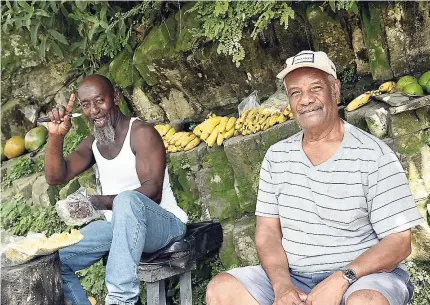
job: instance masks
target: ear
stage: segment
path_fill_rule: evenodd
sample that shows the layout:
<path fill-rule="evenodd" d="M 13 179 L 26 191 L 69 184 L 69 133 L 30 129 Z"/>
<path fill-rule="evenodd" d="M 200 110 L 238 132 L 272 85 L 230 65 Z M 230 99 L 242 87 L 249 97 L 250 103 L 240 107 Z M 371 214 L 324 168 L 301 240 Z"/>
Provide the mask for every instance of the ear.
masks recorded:
<path fill-rule="evenodd" d="M 114 104 L 117 105 L 121 102 L 120 101 L 119 95 L 117 91 L 115 91 L 113 96 L 114 98 Z"/>
<path fill-rule="evenodd" d="M 340 80 L 336 79 L 334 85 L 335 83 L 336 99 L 338 100 L 340 98 L 341 94 L 341 84 Z"/>

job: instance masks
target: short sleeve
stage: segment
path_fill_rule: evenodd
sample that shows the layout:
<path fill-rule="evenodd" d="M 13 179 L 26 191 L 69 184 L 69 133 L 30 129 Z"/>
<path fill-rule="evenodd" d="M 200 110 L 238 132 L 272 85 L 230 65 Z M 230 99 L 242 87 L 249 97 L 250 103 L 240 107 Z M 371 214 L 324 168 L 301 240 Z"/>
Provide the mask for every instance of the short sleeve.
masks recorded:
<path fill-rule="evenodd" d="M 258 192 L 256 208 L 256 215 L 266 217 L 279 218 L 278 203 L 275 191 L 271 173 L 270 148 L 264 158 L 260 171 L 259 187 Z"/>
<path fill-rule="evenodd" d="M 379 239 L 382 239 L 390 234 L 404 231 L 423 223 L 423 221 L 417 208 L 411 192 L 407 178 L 403 169 L 395 154 L 391 152 L 381 156 L 369 174 L 368 179 L 369 183 L 368 202 L 370 222 Z"/>

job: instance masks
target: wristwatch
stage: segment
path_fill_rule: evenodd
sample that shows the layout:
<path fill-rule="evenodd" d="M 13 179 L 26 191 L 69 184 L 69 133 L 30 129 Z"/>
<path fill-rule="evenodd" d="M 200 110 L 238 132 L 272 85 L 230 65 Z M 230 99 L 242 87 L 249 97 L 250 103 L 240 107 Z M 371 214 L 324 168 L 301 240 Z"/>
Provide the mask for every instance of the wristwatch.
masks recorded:
<path fill-rule="evenodd" d="M 356 273 L 353 269 L 347 268 L 341 268 L 340 270 L 343 274 L 343 278 L 349 282 L 349 285 L 353 284 L 356 280 L 357 281 Z"/>

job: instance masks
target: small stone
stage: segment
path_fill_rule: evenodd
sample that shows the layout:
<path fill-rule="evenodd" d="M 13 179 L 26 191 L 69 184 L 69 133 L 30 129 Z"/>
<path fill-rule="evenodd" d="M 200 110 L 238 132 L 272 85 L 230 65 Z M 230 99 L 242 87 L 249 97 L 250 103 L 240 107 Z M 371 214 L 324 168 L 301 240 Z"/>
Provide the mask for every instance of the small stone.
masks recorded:
<path fill-rule="evenodd" d="M 365 119 L 370 132 L 373 135 L 380 139 L 382 139 L 387 135 L 388 131 L 388 114 L 387 110 L 383 107 L 376 109 L 369 109 L 365 114 Z"/>
<path fill-rule="evenodd" d="M 44 175 L 43 174 L 33 181 L 32 197 L 33 205 L 35 205 L 47 207 L 55 204 L 59 198 L 59 186 L 52 186 L 47 183 Z"/>
<path fill-rule="evenodd" d="M 78 179 L 80 178 L 75 178 L 68 182 L 59 192 L 59 195 L 60 199 L 64 199 L 68 196 L 76 191 L 80 188 L 80 185 Z"/>

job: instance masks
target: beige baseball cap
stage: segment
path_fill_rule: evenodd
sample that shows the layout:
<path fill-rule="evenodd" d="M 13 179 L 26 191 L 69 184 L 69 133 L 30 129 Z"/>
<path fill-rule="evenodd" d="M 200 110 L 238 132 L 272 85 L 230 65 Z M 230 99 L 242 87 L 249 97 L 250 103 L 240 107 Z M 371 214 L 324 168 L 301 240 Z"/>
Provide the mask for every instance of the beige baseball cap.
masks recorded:
<path fill-rule="evenodd" d="M 326 53 L 321 51 L 316 52 L 308 50 L 304 50 L 306 51 L 302 51 L 296 55 L 287 59 L 285 68 L 277 75 L 277 78 L 282 79 L 289 73 L 294 70 L 300 68 L 305 67 L 309 67 L 318 69 L 323 71 L 331 75 L 336 79 L 337 79 L 336 69 L 334 64 L 328 57 Z"/>

